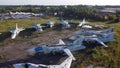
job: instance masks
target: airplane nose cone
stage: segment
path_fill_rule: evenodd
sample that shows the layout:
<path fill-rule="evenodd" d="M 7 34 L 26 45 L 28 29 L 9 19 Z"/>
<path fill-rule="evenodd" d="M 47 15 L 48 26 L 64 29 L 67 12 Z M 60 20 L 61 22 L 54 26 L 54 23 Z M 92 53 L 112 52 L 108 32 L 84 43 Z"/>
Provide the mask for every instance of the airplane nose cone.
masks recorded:
<path fill-rule="evenodd" d="M 35 48 L 30 48 L 32 49 L 29 49 L 26 51 L 30 53 L 28 54 L 35 54 L 36 52 L 35 53 Z"/>
<path fill-rule="evenodd" d="M 67 28 L 70 28 L 70 26 L 71 25 L 67 24 Z"/>
<path fill-rule="evenodd" d="M 15 39 L 16 35 L 14 34 L 12 34 L 11 37 L 11 39 Z"/>
<path fill-rule="evenodd" d="M 52 26 L 54 25 L 50 25 L 50 28 L 54 27 Z"/>
<path fill-rule="evenodd" d="M 38 29 L 38 32 L 41 32 L 39 33 L 43 32 L 43 29 Z"/>

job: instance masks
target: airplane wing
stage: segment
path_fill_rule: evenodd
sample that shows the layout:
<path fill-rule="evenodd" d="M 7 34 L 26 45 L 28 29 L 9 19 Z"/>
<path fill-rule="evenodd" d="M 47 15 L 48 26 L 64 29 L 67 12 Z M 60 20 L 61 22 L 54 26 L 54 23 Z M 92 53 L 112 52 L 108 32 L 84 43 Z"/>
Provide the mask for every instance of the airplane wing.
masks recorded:
<path fill-rule="evenodd" d="M 78 38 L 75 36 L 73 36 L 68 39 L 72 40 L 76 40 Z"/>
<path fill-rule="evenodd" d="M 62 39 L 59 39 L 59 43 L 55 45 L 65 45 L 65 44 Z"/>
<path fill-rule="evenodd" d="M 84 36 L 80 36 L 79 39 L 78 39 L 74 41 L 73 40 L 73 44 L 78 45 L 82 45 L 83 41 L 85 38 Z"/>
<path fill-rule="evenodd" d="M 13 28 L 9 30 L 9 32 L 13 33 L 15 29 L 16 28 Z"/>
<path fill-rule="evenodd" d="M 90 65 L 86 68 L 93 68 L 93 65 Z"/>
<path fill-rule="evenodd" d="M 99 43 L 106 47 L 109 47 L 101 41 L 99 39 L 95 38 L 94 40 L 95 40 Z"/>
<path fill-rule="evenodd" d="M 18 63 L 20 64 L 13 64 L 13 67 L 16 68 L 24 68 L 24 67 L 23 63 Z"/>
<path fill-rule="evenodd" d="M 81 34 L 82 31 L 77 31 L 75 32 L 73 33 L 75 34 Z"/>
<path fill-rule="evenodd" d="M 14 64 L 13 67 L 16 68 L 38 68 L 39 66 L 39 65 L 31 63 L 17 63 L 19 64 Z M 41 67 L 40 66 L 40 68 L 41 68 Z"/>
<path fill-rule="evenodd" d="M 75 59 L 69 49 L 64 49 L 64 51 L 69 57 L 59 65 L 55 65 L 54 68 L 71 68 L 70 67 L 73 59 L 74 61 Z M 49 67 L 52 68 L 54 67 Z M 57 67 L 55 67 L 55 66 L 56 66 Z"/>
<path fill-rule="evenodd" d="M 25 30 L 25 28 L 19 28 L 20 32 L 21 31 Z"/>
<path fill-rule="evenodd" d="M 9 32 L 13 33 L 13 30 L 9 30 Z"/>
<path fill-rule="evenodd" d="M 64 51 L 70 58 L 71 56 L 73 60 L 76 60 L 75 57 L 74 57 L 69 49 L 64 49 Z"/>
<path fill-rule="evenodd" d="M 40 26 L 43 27 L 47 27 L 45 26 Z"/>
<path fill-rule="evenodd" d="M 91 29 L 93 27 L 89 25 L 84 25 L 83 24 L 82 29 Z"/>

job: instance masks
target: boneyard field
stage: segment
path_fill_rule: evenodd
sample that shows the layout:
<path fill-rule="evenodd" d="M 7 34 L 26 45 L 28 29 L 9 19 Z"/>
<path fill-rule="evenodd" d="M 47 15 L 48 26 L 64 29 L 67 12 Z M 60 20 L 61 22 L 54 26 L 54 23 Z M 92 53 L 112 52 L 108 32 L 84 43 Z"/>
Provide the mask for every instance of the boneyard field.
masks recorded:
<path fill-rule="evenodd" d="M 46 22 L 47 21 L 52 21 L 56 23 L 58 23 L 60 20 L 58 18 L 52 17 L 51 18 L 47 17 L 48 18 L 38 18 L 26 19 L 8 20 L 4 20 L 0 21 L 0 31 L 2 34 L 0 36 L 0 68 L 7 68 L 3 66 L 9 65 L 7 66 L 10 68 L 12 68 L 11 64 L 21 62 L 25 62 L 19 59 L 25 59 L 28 55 L 29 56 L 26 50 L 33 47 L 38 45 L 39 44 L 47 44 L 45 45 L 53 44 L 57 44 L 59 39 L 63 39 L 66 43 L 69 43 L 66 39 L 69 37 L 73 36 L 73 32 L 79 30 L 79 28 L 64 29 L 66 28 L 60 29 L 59 27 L 55 26 L 54 28 L 50 29 L 47 28 L 43 33 L 39 34 L 35 31 L 31 30 L 33 29 L 28 29 L 20 33 L 19 36 L 16 37 L 16 39 L 12 40 L 11 41 L 9 29 L 14 28 L 16 22 L 18 25 L 18 27 L 30 28 L 30 25 L 34 23 L 41 23 L 41 24 Z M 116 41 L 112 42 L 106 43 L 109 47 L 107 48 L 100 46 L 90 47 L 91 45 L 87 48 L 86 49 L 74 52 L 73 53 L 73 54 L 77 60 L 75 61 L 73 61 L 71 68 L 85 68 L 89 65 L 91 64 L 95 66 L 104 66 L 106 68 L 119 68 L 120 66 L 120 23 L 117 23 L 109 24 L 105 22 L 91 22 L 88 24 L 102 24 L 106 26 L 111 27 L 112 27 L 113 25 L 115 34 L 114 36 Z M 77 23 L 80 21 L 78 20 L 69 20 L 70 22 Z"/>

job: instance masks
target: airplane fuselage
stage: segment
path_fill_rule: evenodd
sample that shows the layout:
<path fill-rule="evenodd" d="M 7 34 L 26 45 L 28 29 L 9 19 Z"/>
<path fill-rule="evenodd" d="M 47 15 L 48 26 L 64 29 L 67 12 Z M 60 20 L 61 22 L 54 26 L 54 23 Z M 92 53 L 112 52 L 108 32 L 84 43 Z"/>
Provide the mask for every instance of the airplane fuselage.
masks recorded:
<path fill-rule="evenodd" d="M 39 32 L 42 32 L 43 30 L 41 25 L 40 24 L 36 24 L 31 27 L 35 29 Z"/>
<path fill-rule="evenodd" d="M 30 49 L 29 48 L 29 52 L 38 53 L 42 53 L 40 52 L 44 53 L 48 53 L 53 52 L 51 53 L 57 52 L 61 52 L 65 49 L 69 49 L 70 51 L 74 51 L 84 49 L 86 47 L 82 45 L 76 45 L 70 44 L 70 45 L 56 46 L 57 47 L 47 46 L 40 46 Z"/>
<path fill-rule="evenodd" d="M 84 36 L 84 41 L 95 41 L 95 39 L 98 39 L 103 42 L 107 42 L 114 41 L 113 34 L 115 33 L 108 33 L 108 35 L 104 35 L 98 36 L 95 35 L 91 36 Z M 82 37 L 80 36 L 74 36 L 69 38 L 72 40 L 76 40 Z"/>
<path fill-rule="evenodd" d="M 62 24 L 62 25 L 67 27 L 68 29 L 70 26 L 70 24 L 66 21 L 61 21 L 60 24 Z"/>
<path fill-rule="evenodd" d="M 11 32 L 12 33 L 11 38 L 14 39 L 15 39 L 15 38 L 20 32 L 20 30 L 18 29 L 16 29 Z"/>

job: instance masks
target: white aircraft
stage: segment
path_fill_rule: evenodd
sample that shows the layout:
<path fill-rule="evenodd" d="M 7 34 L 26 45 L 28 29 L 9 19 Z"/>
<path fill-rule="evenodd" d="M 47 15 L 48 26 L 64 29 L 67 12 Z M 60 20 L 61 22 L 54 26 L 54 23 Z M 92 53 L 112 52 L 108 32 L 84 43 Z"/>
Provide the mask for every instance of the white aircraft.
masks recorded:
<path fill-rule="evenodd" d="M 114 33 L 108 33 L 108 34 L 100 36 L 95 35 L 89 36 L 83 36 L 84 38 L 83 37 L 84 41 L 91 42 L 95 42 L 96 41 L 106 47 L 109 47 L 105 44 L 104 43 L 104 42 L 108 42 L 115 41 L 115 39 L 113 37 Z M 80 36 L 75 36 L 68 38 L 72 40 L 76 40 L 82 37 Z"/>
<path fill-rule="evenodd" d="M 91 28 L 98 29 L 102 29 L 106 26 L 102 25 L 84 25 L 80 28 L 85 29 L 93 29 Z"/>
<path fill-rule="evenodd" d="M 81 27 L 88 22 L 85 21 L 85 17 L 83 20 L 83 21 L 78 24 L 78 27 Z"/>
<path fill-rule="evenodd" d="M 53 53 L 54 54 L 56 52 L 61 52 L 59 53 L 63 52 L 64 49 L 68 49 L 72 51 L 74 51 L 83 49 L 87 48 L 81 43 L 83 42 L 83 38 L 82 37 L 76 40 L 72 43 L 67 45 L 59 45 L 55 46 L 57 45 L 53 46 L 55 45 L 50 46 L 42 45 L 29 49 L 28 52 L 33 54 L 38 53 Z"/>
<path fill-rule="evenodd" d="M 68 28 L 70 28 L 70 25 L 67 21 L 61 20 L 60 24 L 67 27 Z"/>
<path fill-rule="evenodd" d="M 31 27 L 35 29 L 39 32 L 41 32 L 39 33 L 43 32 L 43 28 L 41 28 L 46 26 L 42 26 L 39 24 L 35 24 L 31 26 Z"/>
<path fill-rule="evenodd" d="M 54 26 L 54 22 L 47 21 L 45 24 L 49 27 L 52 28 Z"/>
<path fill-rule="evenodd" d="M 12 13 L 14 12 L 9 12 L 10 16 L 14 19 L 26 18 L 30 18 L 31 13 L 18 12 Z"/>
<path fill-rule="evenodd" d="M 72 54 L 69 49 L 64 49 L 64 51 L 68 57 L 68 58 L 61 63 L 62 64 L 56 65 L 48 65 L 40 64 L 26 63 L 22 63 L 14 64 L 13 67 L 16 68 L 70 68 L 72 61 L 72 60 L 76 60 L 74 56 Z"/>
<path fill-rule="evenodd" d="M 93 35 L 97 35 L 95 34 L 101 35 L 105 34 L 110 33 L 113 31 L 113 27 L 110 28 L 98 31 L 96 30 L 83 29 L 82 30 L 74 32 L 76 34 L 82 34 Z"/>
<path fill-rule="evenodd" d="M 92 27 L 96 28 L 100 28 L 101 29 L 105 27 L 104 25 L 95 25 Z"/>
<path fill-rule="evenodd" d="M 59 43 L 55 45 L 65 45 L 65 44 L 62 39 L 59 39 Z"/>
<path fill-rule="evenodd" d="M 17 24 L 16 23 L 16 28 L 9 31 L 13 34 L 11 34 L 11 39 L 15 39 L 15 37 L 22 31 L 26 29 L 22 28 L 18 28 Z"/>
<path fill-rule="evenodd" d="M 80 28 L 85 29 L 92 29 L 93 27 L 89 25 L 84 25 Z"/>

